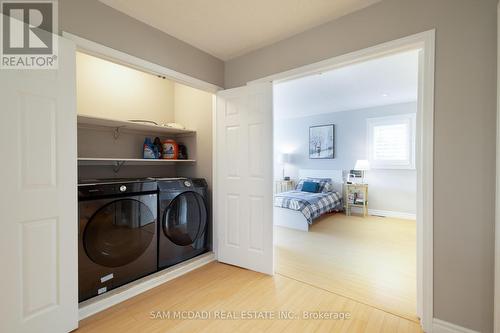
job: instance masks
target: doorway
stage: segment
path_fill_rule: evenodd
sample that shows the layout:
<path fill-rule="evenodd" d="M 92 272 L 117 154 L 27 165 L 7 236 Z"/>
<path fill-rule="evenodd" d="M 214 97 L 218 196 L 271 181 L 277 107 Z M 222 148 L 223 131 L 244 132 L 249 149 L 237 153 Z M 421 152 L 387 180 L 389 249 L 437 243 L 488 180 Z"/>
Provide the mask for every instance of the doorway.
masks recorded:
<path fill-rule="evenodd" d="M 417 242 L 416 249 L 416 312 L 424 331 L 432 328 L 433 312 L 433 227 L 433 137 L 434 58 L 435 31 L 431 30 L 354 52 L 276 74 L 247 83 L 250 85 L 269 82 L 276 84 L 309 75 L 315 74 L 380 57 L 412 50 L 419 50 L 418 89 L 415 148 L 416 152 L 415 164 L 417 173 L 416 238 Z"/>
<path fill-rule="evenodd" d="M 417 173 L 415 165 L 415 137 L 418 91 L 419 49 L 414 49 L 275 84 L 273 89 L 274 105 L 275 196 L 274 201 L 275 248 L 276 254 L 275 273 L 417 321 L 416 306 L 416 235 Z"/>
<path fill-rule="evenodd" d="M 217 256 L 219 261 L 269 274 L 275 272 L 273 243 L 273 203 L 272 196 L 274 184 L 272 172 L 273 150 L 269 148 L 272 134 L 272 86 L 287 81 L 407 51 L 418 50 L 418 97 L 416 102 L 417 114 L 415 118 L 415 166 L 417 174 L 416 232 L 417 236 L 416 257 L 416 304 L 416 312 L 425 331 L 432 327 L 432 276 L 433 177 L 433 111 L 434 47 L 435 31 L 432 30 L 326 60 L 249 82 L 246 86 L 221 91 L 217 94 L 216 145 L 215 206 L 215 216 L 218 239 Z M 304 227 L 303 221 L 289 217 L 287 221 L 298 226 Z M 249 149 L 257 149 L 250 153 Z M 327 134 L 333 131 L 325 130 Z"/>

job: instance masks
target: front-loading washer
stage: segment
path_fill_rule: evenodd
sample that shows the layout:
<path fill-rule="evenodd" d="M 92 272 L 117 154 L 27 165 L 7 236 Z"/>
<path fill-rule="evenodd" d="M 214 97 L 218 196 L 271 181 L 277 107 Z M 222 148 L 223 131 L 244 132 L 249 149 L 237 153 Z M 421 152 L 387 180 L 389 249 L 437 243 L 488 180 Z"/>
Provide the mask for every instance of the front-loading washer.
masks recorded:
<path fill-rule="evenodd" d="M 154 272 L 157 270 L 157 183 L 151 179 L 102 179 L 81 181 L 78 186 L 79 204 L 79 243 L 78 247 L 79 257 L 79 302 L 101 294 Z"/>
<path fill-rule="evenodd" d="M 186 178 L 157 178 L 158 190 L 159 213 L 158 234 L 158 268 L 162 269 L 192 258 L 210 250 L 208 237 L 209 225 L 209 217 L 207 191 L 207 183 L 204 179 Z"/>

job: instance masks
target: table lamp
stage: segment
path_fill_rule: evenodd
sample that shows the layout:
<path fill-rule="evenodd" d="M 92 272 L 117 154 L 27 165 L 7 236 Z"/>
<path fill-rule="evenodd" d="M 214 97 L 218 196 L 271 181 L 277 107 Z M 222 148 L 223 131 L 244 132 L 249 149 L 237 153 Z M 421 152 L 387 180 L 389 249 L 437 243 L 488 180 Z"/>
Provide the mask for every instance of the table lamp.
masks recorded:
<path fill-rule="evenodd" d="M 361 171 L 362 175 L 362 182 L 364 185 L 364 181 L 365 171 L 371 170 L 370 169 L 370 165 L 368 160 L 357 160 L 355 165 L 354 170 L 356 170 Z"/>
<path fill-rule="evenodd" d="M 283 153 L 279 155 L 278 158 L 279 163 L 283 165 L 283 180 L 289 180 L 289 177 L 286 177 L 285 174 L 285 170 L 286 164 L 290 162 L 290 154 L 284 153 Z"/>

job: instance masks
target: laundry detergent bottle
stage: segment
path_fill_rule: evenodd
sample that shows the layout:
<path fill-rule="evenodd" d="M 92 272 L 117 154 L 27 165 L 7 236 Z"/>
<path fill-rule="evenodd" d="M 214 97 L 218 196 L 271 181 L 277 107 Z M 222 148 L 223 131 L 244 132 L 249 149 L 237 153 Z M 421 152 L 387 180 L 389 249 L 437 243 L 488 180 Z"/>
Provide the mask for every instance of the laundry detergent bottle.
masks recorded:
<path fill-rule="evenodd" d="M 165 140 L 163 143 L 163 159 L 177 159 L 178 157 L 178 144 L 173 140 Z"/>
<path fill-rule="evenodd" d="M 146 138 L 144 142 L 143 149 L 143 158 L 146 159 L 154 159 L 156 158 L 154 148 L 154 146 L 150 138 Z"/>

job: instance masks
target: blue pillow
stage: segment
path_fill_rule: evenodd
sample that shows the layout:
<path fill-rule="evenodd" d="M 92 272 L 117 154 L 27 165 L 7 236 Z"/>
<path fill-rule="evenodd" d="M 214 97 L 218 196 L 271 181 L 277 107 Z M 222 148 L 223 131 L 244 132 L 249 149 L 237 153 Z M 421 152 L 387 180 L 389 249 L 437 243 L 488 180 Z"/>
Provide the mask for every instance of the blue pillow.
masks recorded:
<path fill-rule="evenodd" d="M 314 178 L 308 177 L 304 179 L 300 179 L 295 188 L 295 190 L 300 191 L 302 190 L 303 183 L 306 182 L 313 182 L 318 183 L 318 189 L 316 193 L 324 192 L 322 193 L 331 192 L 333 187 L 332 180 L 329 178 Z"/>
<path fill-rule="evenodd" d="M 319 189 L 319 183 L 315 182 L 305 181 L 302 186 L 302 191 L 307 192 L 313 193 L 317 193 Z"/>

